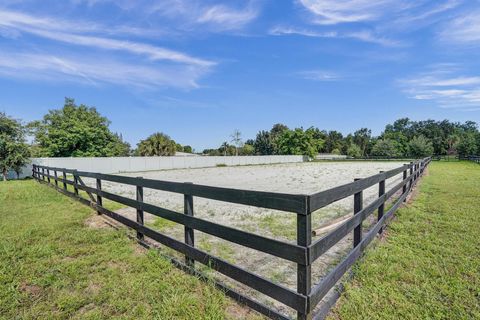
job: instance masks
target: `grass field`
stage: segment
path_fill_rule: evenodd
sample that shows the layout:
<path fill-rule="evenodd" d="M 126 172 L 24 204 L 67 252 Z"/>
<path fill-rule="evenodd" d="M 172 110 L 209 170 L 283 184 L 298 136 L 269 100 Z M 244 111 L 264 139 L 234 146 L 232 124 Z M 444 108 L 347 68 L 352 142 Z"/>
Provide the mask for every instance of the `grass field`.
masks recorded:
<path fill-rule="evenodd" d="M 385 239 L 377 244 L 375 249 L 367 251 L 366 255 L 355 268 L 353 280 L 346 285 L 346 290 L 329 319 L 480 319 L 480 168 L 478 164 L 463 162 L 433 162 L 429 169 L 429 173 L 421 182 L 418 195 L 414 202 L 399 211 L 388 229 Z"/>
<path fill-rule="evenodd" d="M 212 286 L 182 272 L 174 267 L 154 250 L 144 250 L 125 235 L 126 231 L 117 231 L 112 228 L 94 229 L 86 226 L 85 221 L 88 217 L 95 214 L 91 209 L 47 187 L 32 181 L 11 181 L 0 184 L 0 319 L 101 319 L 105 318 L 128 319 L 194 319 L 255 318 L 255 315 L 244 311 Z M 113 208 L 111 203 L 106 203 L 108 207 Z"/>
<path fill-rule="evenodd" d="M 110 228 L 91 228 L 84 222 L 96 214 L 91 209 L 47 187 L 32 181 L 11 181 L 0 184 L 0 319 L 210 319 L 259 319 L 258 315 L 238 306 L 213 287 L 176 269 L 154 250 L 144 250 L 127 237 L 127 231 Z M 429 174 L 422 179 L 416 200 L 400 210 L 386 232 L 386 237 L 372 246 L 354 269 L 354 276 L 329 319 L 480 319 L 480 166 L 472 163 L 434 162 L 429 169 Z M 113 210 L 120 207 L 114 203 L 106 201 L 105 206 Z"/>

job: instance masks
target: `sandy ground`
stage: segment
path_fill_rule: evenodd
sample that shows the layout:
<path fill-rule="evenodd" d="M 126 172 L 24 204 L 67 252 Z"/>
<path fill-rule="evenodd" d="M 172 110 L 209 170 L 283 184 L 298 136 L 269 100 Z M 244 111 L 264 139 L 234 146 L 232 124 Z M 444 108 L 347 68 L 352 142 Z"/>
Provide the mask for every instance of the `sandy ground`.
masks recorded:
<path fill-rule="evenodd" d="M 300 194 L 311 194 L 350 182 L 355 178 L 366 177 L 401 166 L 400 162 L 315 162 L 305 163 L 188 169 L 122 174 L 130 176 L 169 181 L 183 182 L 240 189 Z M 296 242 L 296 216 L 292 213 L 233 204 L 195 197 L 194 202 L 195 216 L 203 219 L 292 243 Z M 262 276 L 295 290 L 296 286 L 296 264 L 210 236 L 195 230 L 196 246 L 204 250 Z M 315 262 L 312 268 L 312 281 L 317 284 L 329 269 L 346 254 L 352 245 L 352 236 L 349 235 Z M 343 216 L 353 214 L 353 196 L 319 210 L 313 214 L 312 224 L 315 229 Z M 144 189 L 144 201 L 153 204 L 183 213 L 183 195 L 148 189 Z M 183 242 L 183 226 L 146 214 L 146 223 L 152 227 Z M 135 187 L 103 181 L 102 188 L 110 192 L 135 199 Z M 293 315 L 291 310 L 241 285 L 239 288 L 286 313 Z M 377 195 L 379 187 L 375 186 L 364 191 L 364 205 L 368 205 Z M 386 186 L 387 191 L 401 180 L 401 174 L 387 181 Z M 129 208 L 119 211 L 135 220 L 135 210 Z M 84 179 L 86 183 L 93 186 L 95 182 Z M 313 241 L 320 238 L 321 236 L 313 237 Z"/>

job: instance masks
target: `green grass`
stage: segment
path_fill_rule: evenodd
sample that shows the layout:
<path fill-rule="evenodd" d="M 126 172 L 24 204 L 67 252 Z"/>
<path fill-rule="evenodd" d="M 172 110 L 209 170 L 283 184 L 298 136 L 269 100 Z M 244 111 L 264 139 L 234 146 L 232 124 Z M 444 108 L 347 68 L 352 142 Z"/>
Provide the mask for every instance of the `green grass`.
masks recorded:
<path fill-rule="evenodd" d="M 57 192 L 53 189 L 30 180 L 0 183 L 0 319 L 104 319 L 108 318 L 123 319 L 216 319 L 233 318 L 224 311 L 235 307 L 232 302 L 212 286 L 175 268 L 155 250 L 143 250 L 132 240 L 127 237 L 125 230 L 118 231 L 111 228 L 93 229 L 85 225 L 85 219 L 95 214 L 93 210 Z"/>
<path fill-rule="evenodd" d="M 399 211 L 387 230 L 386 238 L 377 244 L 373 250 L 368 250 L 364 258 L 354 269 L 354 278 L 346 284 L 346 290 L 329 319 L 480 319 L 480 166 L 474 163 L 458 162 L 433 162 L 429 169 L 429 175 L 424 177 L 419 187 L 420 192 L 413 202 Z"/>

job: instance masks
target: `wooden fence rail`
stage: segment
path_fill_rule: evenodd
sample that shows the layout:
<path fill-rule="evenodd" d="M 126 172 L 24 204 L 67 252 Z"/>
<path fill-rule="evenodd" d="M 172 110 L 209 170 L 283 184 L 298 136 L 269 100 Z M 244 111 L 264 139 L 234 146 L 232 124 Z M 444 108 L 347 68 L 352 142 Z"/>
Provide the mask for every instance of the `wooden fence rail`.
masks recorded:
<path fill-rule="evenodd" d="M 171 258 L 175 264 L 185 270 L 203 277 L 195 267 L 195 261 L 205 265 L 225 275 L 280 302 L 296 311 L 298 319 L 323 319 L 333 302 L 324 303 L 326 307 L 316 308 L 319 303 L 338 282 L 360 256 L 366 247 L 383 228 L 389 219 L 405 199 L 432 158 L 425 158 L 404 165 L 398 168 L 355 181 L 335 188 L 309 195 L 265 192 L 215 187 L 186 183 L 172 182 L 79 171 L 71 169 L 33 165 L 33 176 L 37 181 L 49 184 L 62 193 L 72 197 L 93 208 L 100 214 L 104 214 L 137 231 L 137 240 L 144 243 L 145 236 L 186 256 L 185 263 Z M 233 203 L 291 212 L 297 215 L 297 243 L 293 244 L 258 235 L 194 217 L 194 197 L 204 198 Z M 253 273 L 201 250 L 195 247 L 195 230 L 293 262 L 297 264 L 297 286 L 296 291 Z M 349 196 L 354 196 L 354 215 L 320 239 L 312 242 L 312 214 L 317 210 Z M 315 285 L 312 285 L 311 265 L 327 251 L 352 231 L 354 235 L 353 249 L 337 266 Z M 184 211 L 180 213 L 143 202 L 144 188 L 184 194 Z M 166 219 L 184 226 L 184 242 L 174 239 L 144 225 L 144 212 Z M 288 319 L 288 317 L 261 303 L 239 293 L 221 283 L 217 283 L 229 296 L 247 305 L 272 319 Z M 102 180 L 135 186 L 136 192 L 135 200 L 102 190 Z M 136 222 L 103 207 L 103 199 L 108 199 L 136 209 L 137 214 Z M 378 198 L 365 207 L 363 203 L 363 190 L 378 184 Z M 377 210 L 377 223 L 365 235 L 362 229 L 362 222 Z M 386 192 L 385 181 L 401 174 L 401 182 Z M 399 191 L 402 195 L 395 200 L 389 210 L 385 213 L 385 203 L 393 198 Z M 90 178 L 96 181 L 96 187 L 87 186 L 81 178 Z M 86 192 L 88 199 L 79 196 L 79 190 Z M 74 192 L 68 191 L 68 185 L 73 187 Z M 66 179 L 72 175 L 73 180 Z"/>
<path fill-rule="evenodd" d="M 460 160 L 465 160 L 472 161 L 478 164 L 480 164 L 480 156 L 471 155 L 471 156 L 464 157 L 460 157 Z"/>

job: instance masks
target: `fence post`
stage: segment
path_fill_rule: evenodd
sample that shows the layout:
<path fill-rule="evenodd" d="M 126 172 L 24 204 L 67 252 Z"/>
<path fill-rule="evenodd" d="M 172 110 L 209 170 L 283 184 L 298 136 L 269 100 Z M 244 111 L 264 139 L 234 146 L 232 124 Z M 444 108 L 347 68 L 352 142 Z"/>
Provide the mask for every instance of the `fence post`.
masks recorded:
<path fill-rule="evenodd" d="M 36 172 L 35 164 L 33 164 L 32 167 L 32 176 L 35 180 L 36 176 L 35 170 Z"/>
<path fill-rule="evenodd" d="M 363 191 L 360 191 L 354 194 L 354 214 L 356 214 L 363 209 Z M 354 230 L 354 235 L 353 246 L 355 247 L 361 242 L 362 236 L 362 223 L 360 223 Z M 357 178 L 353 181 L 357 181 L 362 179 Z"/>
<path fill-rule="evenodd" d="M 305 213 L 297 213 L 297 244 L 303 247 L 307 247 L 311 245 L 312 230 L 310 209 L 308 208 Z M 307 265 L 297 264 L 297 292 L 305 296 L 309 295 L 311 291 L 311 265 L 307 260 Z M 311 320 L 311 312 L 304 313 L 298 312 L 297 317 L 298 320 Z"/>
<path fill-rule="evenodd" d="M 57 170 L 54 170 L 55 185 L 58 189 L 58 179 Z"/>
<path fill-rule="evenodd" d="M 63 187 L 66 192 L 67 189 L 67 185 L 66 181 L 67 179 L 66 172 L 64 171 L 62 171 L 63 175 L 63 181 L 64 179 L 63 183 Z"/>
<path fill-rule="evenodd" d="M 103 206 L 103 200 L 101 196 L 97 192 L 97 196 L 96 200 L 97 206 Z M 101 179 L 97 178 L 96 181 L 96 187 L 97 191 L 101 192 L 102 188 Z M 99 209 L 97 209 L 97 214 L 99 214 L 100 216 L 101 213 Z"/>
<path fill-rule="evenodd" d="M 78 186 L 77 188 L 78 184 L 78 179 L 77 170 L 75 170 L 73 171 L 74 179 L 74 193 L 77 197 L 79 195 Z"/>
<path fill-rule="evenodd" d="M 136 200 L 139 202 L 143 203 L 144 199 L 143 187 L 138 185 L 136 187 Z M 141 209 L 137 208 L 136 213 L 136 219 L 137 223 L 143 226 L 144 224 L 144 211 Z M 144 234 L 138 231 L 137 232 L 137 240 L 139 241 L 143 241 L 144 239 Z M 142 179 L 142 177 L 137 177 L 138 179 Z"/>
<path fill-rule="evenodd" d="M 380 221 L 384 214 L 385 202 L 385 201 L 379 206 L 378 210 L 378 214 L 377 221 Z M 385 193 L 385 180 L 383 180 L 379 182 L 379 197 L 382 197 Z M 382 234 L 383 230 L 383 226 L 379 231 L 379 234 Z M 380 173 L 383 173 L 385 171 L 380 171 Z"/>
<path fill-rule="evenodd" d="M 50 175 L 50 171 L 51 170 L 47 169 L 47 180 L 50 185 L 51 182 Z"/>
<path fill-rule="evenodd" d="M 405 181 L 407 178 L 407 170 L 404 170 L 403 173 L 403 182 L 405 183 L 402 189 L 402 194 L 403 196 L 406 192 L 407 194 L 407 183 L 406 185 Z M 405 197 L 404 202 L 406 202 L 406 198 Z M 405 163 L 404 165 L 406 165 Z"/>
<path fill-rule="evenodd" d="M 413 162 L 410 162 L 410 179 L 411 177 L 409 184 L 409 189 L 411 190 L 413 186 L 414 178 L 412 175 L 413 175 L 413 166 L 414 166 Z"/>
<path fill-rule="evenodd" d="M 42 168 L 42 180 L 45 181 L 45 170 L 46 169 Z"/>
<path fill-rule="evenodd" d="M 188 216 L 194 216 L 193 197 L 193 196 L 188 194 L 184 194 L 184 214 Z M 194 229 L 186 226 L 184 228 L 184 233 L 185 243 L 190 246 L 194 248 Z M 194 259 L 190 258 L 187 256 L 185 256 L 185 261 L 186 265 L 193 268 L 194 266 Z M 193 184 L 191 183 L 184 183 L 187 184 Z"/>

